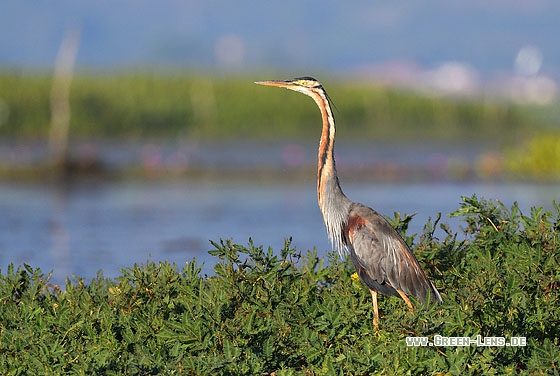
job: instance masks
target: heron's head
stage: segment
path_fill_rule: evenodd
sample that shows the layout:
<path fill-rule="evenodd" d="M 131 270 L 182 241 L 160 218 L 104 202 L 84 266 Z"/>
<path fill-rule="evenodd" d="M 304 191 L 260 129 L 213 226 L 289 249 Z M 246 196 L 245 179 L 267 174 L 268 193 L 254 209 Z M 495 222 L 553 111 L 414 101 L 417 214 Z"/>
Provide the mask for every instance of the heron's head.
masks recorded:
<path fill-rule="evenodd" d="M 303 93 L 303 94 L 310 95 L 318 90 L 323 90 L 321 83 L 315 79 L 311 77 L 301 77 L 290 80 L 276 80 L 258 81 L 254 83 L 267 86 L 279 87 L 284 88 Z"/>

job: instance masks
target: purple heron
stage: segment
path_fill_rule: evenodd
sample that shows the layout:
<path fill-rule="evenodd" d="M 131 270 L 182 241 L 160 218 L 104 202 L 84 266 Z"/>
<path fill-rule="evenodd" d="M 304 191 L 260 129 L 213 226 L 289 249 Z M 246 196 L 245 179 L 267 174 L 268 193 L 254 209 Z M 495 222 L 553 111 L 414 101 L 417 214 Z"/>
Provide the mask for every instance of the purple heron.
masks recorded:
<path fill-rule="evenodd" d="M 317 184 L 318 200 L 330 241 L 342 257 L 347 251 L 361 281 L 369 288 L 373 301 L 374 318 L 373 323 L 378 330 L 379 317 L 377 299 L 378 292 L 391 296 L 401 297 L 412 311 L 412 305 L 408 296 L 413 296 L 423 302 L 429 298 L 435 302 L 442 302 L 440 294 L 426 276 L 418 261 L 404 240 L 383 216 L 371 208 L 348 199 L 341 189 L 336 170 L 334 157 L 335 123 L 328 96 L 321 83 L 309 76 L 290 80 L 281 80 L 259 81 L 255 84 L 284 88 L 302 93 L 313 98 L 320 110 L 322 118 L 322 130 L 318 152 L 318 180 Z"/>

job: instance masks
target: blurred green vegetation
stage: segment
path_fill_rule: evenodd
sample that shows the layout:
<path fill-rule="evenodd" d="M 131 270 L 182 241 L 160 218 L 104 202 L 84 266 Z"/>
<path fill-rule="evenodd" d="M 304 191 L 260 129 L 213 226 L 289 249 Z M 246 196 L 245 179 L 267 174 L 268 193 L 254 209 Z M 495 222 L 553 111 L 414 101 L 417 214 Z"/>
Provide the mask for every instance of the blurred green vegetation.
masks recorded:
<path fill-rule="evenodd" d="M 529 178 L 533 180 L 544 181 L 556 181 L 560 180 L 560 135 L 556 133 L 549 132 L 545 133 L 540 133 L 527 140 L 521 147 L 515 148 L 507 148 L 504 153 L 505 165 L 505 170 L 510 174 L 517 177 Z"/>
<path fill-rule="evenodd" d="M 229 139 L 276 140 L 314 139 L 318 138 L 320 118 L 316 106 L 311 99 L 293 93 L 254 85 L 253 80 L 269 77 L 253 76 L 223 77 L 206 75 L 138 72 L 113 74 L 78 74 L 73 80 L 70 93 L 71 115 L 70 138 L 127 139 L 146 141 L 150 139 L 169 140 L 204 140 L 209 141 Z M 485 143 L 491 150 L 482 153 L 473 168 L 478 176 L 485 178 L 529 179 L 543 181 L 557 181 L 560 177 L 560 112 L 554 105 L 544 106 L 519 105 L 509 101 L 480 97 L 448 98 L 377 86 L 371 83 L 336 79 L 324 83 L 334 102 L 338 129 L 337 137 L 392 142 L 418 142 L 459 144 L 464 141 Z M 0 76 L 0 137 L 10 139 L 46 139 L 49 135 L 51 76 L 38 74 L 27 75 L 4 71 Z"/>
<path fill-rule="evenodd" d="M 121 74 L 82 74 L 75 76 L 70 92 L 71 110 L 71 136 L 84 137 L 152 137 L 175 138 L 179 137 L 222 138 L 272 138 L 317 137 L 319 120 L 316 106 L 310 99 L 290 93 L 254 85 L 253 80 L 269 77 L 242 77 L 228 78 L 204 75 L 131 73 Z M 541 111 L 537 113 L 508 102 L 481 98 L 449 99 L 376 86 L 367 83 L 347 82 L 337 79 L 324 83 L 339 111 L 335 111 L 342 137 L 364 137 L 376 139 L 462 140 L 497 140 L 501 143 L 525 137 L 528 131 L 548 124 L 552 120 Z M 51 76 L 37 74 L 30 75 L 5 72 L 0 74 L 0 137 L 47 137 L 50 120 L 49 101 Z"/>
<path fill-rule="evenodd" d="M 524 215 L 516 205 L 507 210 L 501 203 L 472 197 L 463 197 L 460 208 L 450 215 L 462 218 L 466 226 L 460 233 L 454 233 L 438 218 L 428 221 L 420 237 L 405 235 L 410 216 L 394 215 L 393 225 L 403 232 L 429 277 L 441 293 L 444 302 L 440 305 L 415 303 L 416 308 L 412 314 L 402 300 L 392 297 L 380 296 L 381 331 L 373 330 L 371 297 L 364 285 L 352 279 L 354 271 L 348 263 L 339 261 L 335 254 L 320 259 L 313 250 L 303 254 L 292 248 L 289 242 L 278 253 L 250 244 L 243 246 L 227 241 L 215 242 L 211 254 L 219 258 L 212 276 L 202 275 L 196 261 L 189 262 L 181 269 L 167 263 L 149 263 L 124 269 L 116 281 L 105 278 L 100 274 L 88 284 L 82 279 L 67 280 L 64 290 L 49 283 L 49 277 L 27 265 L 17 268 L 12 265 L 0 275 L 0 368 L 3 374 L 78 374 L 177 374 L 250 375 L 339 374 L 508 375 L 515 374 L 544 375 L 560 373 L 560 207 L 553 203 L 554 213 L 536 207 Z M 435 335 L 450 337 L 502 337 L 509 342 L 512 337 L 526 337 L 526 346 L 441 346 L 407 347 L 406 337 L 426 337 L 433 342 Z M 443 230 L 442 240 L 435 235 L 437 230 Z"/>

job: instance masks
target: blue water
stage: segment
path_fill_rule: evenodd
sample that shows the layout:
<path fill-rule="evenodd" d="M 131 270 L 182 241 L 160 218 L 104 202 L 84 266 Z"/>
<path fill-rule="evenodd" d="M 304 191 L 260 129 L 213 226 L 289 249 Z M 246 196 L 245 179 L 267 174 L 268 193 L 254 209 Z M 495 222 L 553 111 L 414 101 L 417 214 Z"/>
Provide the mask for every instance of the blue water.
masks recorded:
<path fill-rule="evenodd" d="M 62 284 L 67 276 L 75 275 L 90 280 L 101 268 L 106 277 L 118 277 L 121 268 L 144 262 L 169 260 L 181 266 L 194 258 L 204 264 L 203 273 L 211 274 L 217 260 L 208 254 L 211 240 L 232 238 L 237 243 L 246 244 L 250 236 L 257 245 L 271 246 L 275 249 L 282 247 L 286 238 L 292 237 L 294 246 L 303 251 L 315 247 L 322 256 L 330 249 L 316 201 L 315 182 L 311 179 L 299 182 L 276 183 L 256 181 L 246 182 L 171 180 L 131 180 L 95 183 L 90 181 L 78 182 L 67 186 L 5 182 L 0 182 L 0 268 L 4 273 L 9 263 L 19 265 L 26 263 L 47 273 L 52 270 L 54 283 Z M 362 202 L 391 217 L 394 211 L 415 215 L 408 233 L 420 233 L 427 219 L 441 213 L 446 214 L 458 209 L 461 196 L 475 193 L 480 197 L 499 199 L 509 207 L 516 200 L 527 214 L 531 206 L 551 207 L 552 200 L 560 198 L 560 185 L 486 183 L 470 184 L 441 183 L 403 184 L 343 183 L 344 192 L 353 200 Z M 456 230 L 461 224 L 454 218 L 443 217 Z"/>

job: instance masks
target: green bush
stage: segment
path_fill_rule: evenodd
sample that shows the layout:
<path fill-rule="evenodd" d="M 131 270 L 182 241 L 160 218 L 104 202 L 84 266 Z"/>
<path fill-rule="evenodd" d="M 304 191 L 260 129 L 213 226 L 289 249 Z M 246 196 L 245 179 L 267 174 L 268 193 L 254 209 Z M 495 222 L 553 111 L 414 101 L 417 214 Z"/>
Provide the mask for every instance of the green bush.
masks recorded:
<path fill-rule="evenodd" d="M 100 275 L 88 284 L 81 280 L 67 281 L 64 290 L 49 283 L 49 276 L 28 266 L 16 268 L 12 265 L 0 277 L 0 367 L 4 374 L 272 374 L 280 375 L 309 374 L 558 374 L 560 365 L 560 241 L 560 207 L 554 203 L 554 214 L 535 207 L 527 217 L 515 205 L 509 210 L 498 202 L 479 200 L 475 196 L 463 199 L 461 206 L 453 215 L 463 218 L 465 229 L 456 234 L 438 219 L 428 221 L 420 237 L 406 236 L 429 277 L 443 295 L 443 305 L 417 303 L 413 314 L 399 298 L 380 297 L 381 331 L 373 330 L 370 294 L 364 286 L 352 278 L 353 270 L 333 254 L 320 259 L 314 250 L 303 254 L 291 248 L 289 241 L 278 253 L 253 245 L 243 246 L 227 241 L 214 242 L 211 254 L 219 259 L 211 276 L 202 276 L 200 266 L 193 260 L 180 269 L 168 263 L 147 263 L 122 270 L 122 275 L 113 281 Z M 436 335 L 451 337 L 526 337 L 526 346 L 439 346 L 407 347 L 406 337 L 422 336 L 434 340 Z M 394 225 L 404 232 L 411 217 L 395 215 Z M 436 229 L 442 230 L 443 239 L 437 239 Z"/>

